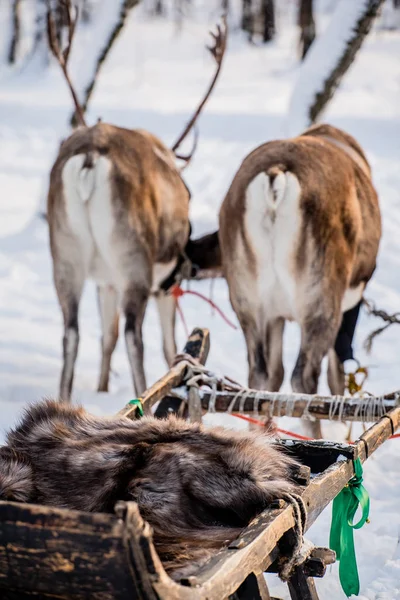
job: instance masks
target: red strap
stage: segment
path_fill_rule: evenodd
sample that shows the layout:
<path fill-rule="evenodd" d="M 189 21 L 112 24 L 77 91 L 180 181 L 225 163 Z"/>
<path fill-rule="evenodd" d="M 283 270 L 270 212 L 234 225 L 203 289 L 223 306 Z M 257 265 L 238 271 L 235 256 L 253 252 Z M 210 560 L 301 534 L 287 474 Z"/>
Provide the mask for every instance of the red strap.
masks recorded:
<path fill-rule="evenodd" d="M 302 440 L 309 441 L 315 439 L 310 437 L 305 436 L 286 430 L 280 428 L 276 428 L 278 432 L 291 437 Z M 245 415 L 237 413 L 231 413 L 233 416 L 262 427 L 266 425 L 261 421 Z M 400 438 L 400 433 L 392 435 L 389 439 Z"/>
<path fill-rule="evenodd" d="M 219 314 L 229 326 L 236 330 L 237 326 L 230 321 L 223 312 L 213 301 L 202 294 L 196 291 L 188 290 L 183 290 L 179 285 L 174 285 L 171 289 L 171 295 L 177 299 L 181 297 L 186 294 L 190 294 L 198 297 L 205 301 L 213 307 Z"/>

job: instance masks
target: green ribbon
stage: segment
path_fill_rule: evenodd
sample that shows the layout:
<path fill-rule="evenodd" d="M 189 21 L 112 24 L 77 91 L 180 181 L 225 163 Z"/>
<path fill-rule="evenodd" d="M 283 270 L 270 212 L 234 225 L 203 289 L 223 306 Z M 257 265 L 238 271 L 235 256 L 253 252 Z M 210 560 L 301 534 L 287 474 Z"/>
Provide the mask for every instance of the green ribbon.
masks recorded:
<path fill-rule="evenodd" d="M 141 399 L 140 398 L 136 398 L 131 400 L 128 402 L 128 405 L 132 405 L 136 406 L 137 410 L 137 414 L 139 415 L 139 418 L 144 416 L 144 413 Z"/>
<path fill-rule="evenodd" d="M 367 522 L 369 513 L 370 501 L 369 494 L 362 484 L 363 478 L 363 471 L 360 459 L 356 459 L 353 463 L 355 475 L 335 498 L 333 502 L 331 530 L 330 531 L 330 548 L 336 552 L 337 561 L 340 561 L 339 568 L 339 576 L 341 585 L 343 590 L 348 597 L 353 594 L 358 595 L 360 587 L 357 566 L 354 543 L 353 529 L 359 529 Z M 362 512 L 360 520 L 356 524 L 352 523 L 359 504 Z"/>

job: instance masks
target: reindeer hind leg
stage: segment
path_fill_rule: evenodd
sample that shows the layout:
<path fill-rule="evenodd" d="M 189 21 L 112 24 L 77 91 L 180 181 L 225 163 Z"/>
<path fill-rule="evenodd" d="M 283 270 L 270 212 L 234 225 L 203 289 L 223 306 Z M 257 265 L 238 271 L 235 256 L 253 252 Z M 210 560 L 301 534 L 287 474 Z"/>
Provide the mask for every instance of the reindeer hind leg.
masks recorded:
<path fill-rule="evenodd" d="M 267 343 L 266 352 L 268 359 L 268 383 L 267 390 L 272 392 L 279 391 L 284 379 L 284 369 L 282 357 L 283 355 L 283 336 L 285 321 L 283 318 L 277 318 L 268 322 L 267 327 Z"/>
<path fill-rule="evenodd" d="M 301 346 L 294 370 L 292 376 L 292 387 L 295 392 L 310 394 L 316 394 L 318 389 L 318 382 L 321 370 L 321 362 L 324 357 L 333 346 L 340 323 L 340 312 L 326 315 L 317 310 L 312 310 L 312 306 L 308 309 L 308 313 L 301 323 Z M 312 437 L 317 438 L 322 438 L 321 423 L 318 421 L 304 421 L 306 432 Z"/>
<path fill-rule="evenodd" d="M 118 299 L 117 290 L 111 285 L 99 285 L 97 289 L 99 309 L 100 313 L 102 328 L 102 354 L 99 383 L 98 388 L 98 392 L 108 392 L 109 376 L 111 365 L 111 358 L 118 339 L 118 330 L 119 318 L 117 305 Z"/>
<path fill-rule="evenodd" d="M 144 359 L 142 329 L 143 321 L 149 295 L 149 289 L 139 285 L 135 282 L 133 282 L 126 290 L 123 296 L 123 308 L 126 320 L 125 325 L 125 339 L 127 352 L 130 365 L 135 392 L 136 396 L 140 396 L 146 388 L 146 379 L 144 369 Z"/>
<path fill-rule="evenodd" d="M 85 277 L 84 272 L 80 265 L 63 264 L 59 264 L 55 266 L 55 285 L 63 315 L 64 323 L 63 350 L 63 365 L 60 382 L 59 395 L 61 400 L 69 401 L 71 396 L 74 374 L 74 369 L 78 351 L 79 341 L 79 331 L 78 316 L 79 304 L 83 288 Z"/>
<path fill-rule="evenodd" d="M 172 295 L 168 295 L 160 290 L 157 294 L 156 299 L 163 339 L 163 350 L 165 359 L 168 365 L 171 366 L 176 354 L 175 328 L 176 312 L 176 300 Z"/>

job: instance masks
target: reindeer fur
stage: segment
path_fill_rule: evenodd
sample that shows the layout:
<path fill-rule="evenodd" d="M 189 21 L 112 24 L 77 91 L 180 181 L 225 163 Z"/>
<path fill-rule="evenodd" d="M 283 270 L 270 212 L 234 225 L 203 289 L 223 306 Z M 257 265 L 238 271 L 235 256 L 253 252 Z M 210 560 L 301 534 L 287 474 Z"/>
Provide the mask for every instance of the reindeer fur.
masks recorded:
<path fill-rule="evenodd" d="M 174 417 L 164 420 L 146 417 L 137 422 L 123 418 L 101 418 L 90 415 L 81 408 L 53 401 L 45 401 L 27 409 L 20 425 L 8 433 L 6 446 L 0 449 L 0 500 L 38 503 L 83 511 L 112 512 L 118 500 L 137 502 L 140 512 L 153 528 L 155 545 L 168 571 L 180 576 L 188 570 L 175 571 L 187 562 L 202 562 L 225 543 L 235 538 L 246 525 L 273 500 L 296 488 L 289 478 L 295 461 L 273 446 L 271 438 L 264 434 L 229 431 L 221 428 L 205 429 L 199 424 L 189 424 Z"/>

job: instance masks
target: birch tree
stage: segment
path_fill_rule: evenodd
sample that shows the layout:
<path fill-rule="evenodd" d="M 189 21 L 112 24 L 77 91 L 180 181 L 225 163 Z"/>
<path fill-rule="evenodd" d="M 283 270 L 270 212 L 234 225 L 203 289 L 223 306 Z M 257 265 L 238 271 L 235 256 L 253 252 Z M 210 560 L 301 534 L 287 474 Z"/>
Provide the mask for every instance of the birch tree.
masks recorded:
<path fill-rule="evenodd" d="M 339 0 L 330 22 L 324 34 L 314 41 L 300 69 L 299 76 L 291 97 L 289 108 L 289 134 L 297 134 L 316 121 L 323 110 L 335 92 L 345 74 L 354 60 L 374 21 L 384 0 Z"/>

